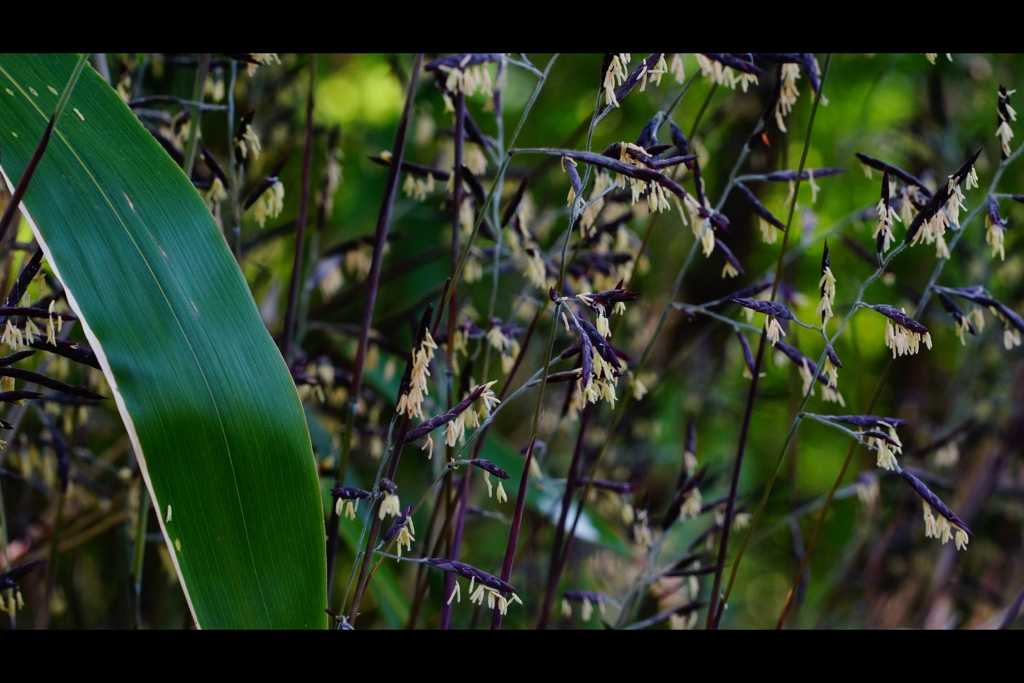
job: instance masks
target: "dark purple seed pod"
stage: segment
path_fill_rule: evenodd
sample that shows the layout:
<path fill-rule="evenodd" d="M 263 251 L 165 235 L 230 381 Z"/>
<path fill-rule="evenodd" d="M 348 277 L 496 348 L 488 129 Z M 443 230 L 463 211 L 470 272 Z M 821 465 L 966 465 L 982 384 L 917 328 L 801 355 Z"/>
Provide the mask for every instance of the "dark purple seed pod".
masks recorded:
<path fill-rule="evenodd" d="M 766 61 L 770 63 L 779 64 L 791 63 L 802 64 L 803 58 L 801 53 L 753 53 L 753 57 L 757 60 Z"/>
<path fill-rule="evenodd" d="M 746 186 L 741 183 L 737 183 L 736 188 L 740 191 L 740 195 L 746 200 L 756 214 L 780 230 L 785 231 L 785 224 L 768 210 Z"/>
<path fill-rule="evenodd" d="M 806 169 L 800 173 L 800 180 L 807 180 L 813 175 L 814 180 L 844 172 L 844 169 L 835 167 L 828 167 L 819 169 Z M 786 170 L 773 172 L 765 175 L 764 180 L 777 182 L 784 181 L 795 181 L 799 172 L 795 170 Z"/>
<path fill-rule="evenodd" d="M 912 185 L 918 188 L 918 192 L 922 194 L 926 198 L 930 198 L 932 195 L 931 191 L 926 187 L 923 181 L 902 169 L 862 153 L 856 153 L 855 156 L 864 164 L 879 171 L 887 171 L 901 180 L 907 185 Z"/>
<path fill-rule="evenodd" d="M 972 285 L 974 286 L 963 288 L 943 288 L 948 292 L 961 297 L 987 306 L 989 301 L 994 301 L 988 295 L 984 287 L 980 285 Z"/>
<path fill-rule="evenodd" d="M 628 482 L 618 482 L 600 479 L 592 479 L 583 477 L 576 480 L 576 485 L 579 487 L 591 486 L 595 488 L 611 491 L 620 494 L 627 494 L 632 492 L 636 488 Z"/>
<path fill-rule="evenodd" d="M 821 265 L 821 274 L 825 275 L 826 271 L 830 268 L 830 257 L 827 238 L 824 243 Z M 820 288 L 821 295 L 825 296 L 825 289 L 823 284 Z"/>
<path fill-rule="evenodd" d="M 1008 222 L 1008 221 L 1000 216 L 998 200 L 995 196 L 989 195 L 987 203 L 989 221 L 993 224 L 1005 228 Z"/>
<path fill-rule="evenodd" d="M 741 306 L 763 314 L 775 316 L 776 318 L 789 320 L 795 318 L 790 310 L 785 306 L 776 302 L 757 299 L 741 298 L 733 298 L 731 301 Z"/>
<path fill-rule="evenodd" d="M 837 368 L 842 368 L 843 366 L 840 360 L 834 350 L 832 346 L 828 344 L 825 349 L 828 360 Z"/>
<path fill-rule="evenodd" d="M 387 544 L 395 537 L 406 523 L 412 512 L 413 506 L 409 504 L 395 520 L 383 538 L 382 543 Z"/>
<path fill-rule="evenodd" d="M 774 348 L 780 351 L 799 367 L 803 366 L 805 362 L 810 373 L 820 382 L 828 386 L 828 380 L 827 376 L 819 371 L 816 363 L 794 347 L 780 340 L 774 344 Z"/>
<path fill-rule="evenodd" d="M 367 499 L 372 497 L 372 493 L 361 489 L 349 487 L 337 487 L 331 490 L 332 498 L 345 500 L 354 499 Z"/>
<path fill-rule="evenodd" d="M 472 403 L 478 399 L 486 389 L 486 384 L 478 387 L 468 396 L 462 401 L 451 409 L 439 415 L 429 419 L 409 430 L 406 435 L 405 443 L 409 443 L 421 437 L 456 418 L 461 413 L 468 409 Z"/>
<path fill-rule="evenodd" d="M 20 351 L 0 359 L 0 367 L 6 367 L 26 358 L 30 357 L 35 354 L 35 350 L 28 350 L 26 351 Z"/>
<path fill-rule="evenodd" d="M 929 333 L 927 328 L 900 310 L 888 304 L 871 305 L 869 307 L 892 320 L 900 326 L 911 332 L 924 335 Z"/>
<path fill-rule="evenodd" d="M 1024 319 L 1005 305 L 998 301 L 992 300 L 991 305 L 1019 331 L 1024 331 Z"/>
<path fill-rule="evenodd" d="M 622 284 L 621 280 L 615 289 L 603 291 L 586 295 L 589 300 L 594 302 L 595 305 L 600 305 L 604 307 L 607 313 L 614 304 L 621 302 L 633 301 L 640 296 L 640 292 L 628 291 L 622 288 Z"/>
<path fill-rule="evenodd" d="M 743 353 L 746 366 L 752 375 L 754 371 L 754 360 L 750 346 L 745 336 L 740 329 L 734 328 L 736 334 L 740 342 Z"/>
<path fill-rule="evenodd" d="M 862 433 L 862 436 L 880 439 L 894 446 L 900 446 L 902 445 L 889 435 L 881 431 L 875 430 L 870 430 Z"/>
<path fill-rule="evenodd" d="M 21 390 L 0 392 L 0 402 L 15 403 L 24 400 L 35 400 L 43 397 L 43 393 Z"/>
<path fill-rule="evenodd" d="M 700 208 L 699 214 L 706 218 L 710 216 L 710 212 L 704 208 L 708 203 L 704 194 L 704 184 L 702 180 L 701 167 L 698 159 L 691 161 L 690 167 L 694 174 L 693 181 L 694 181 L 695 193 L 697 197 L 697 203 Z"/>
<path fill-rule="evenodd" d="M 105 397 L 86 388 L 67 384 L 38 373 L 18 368 L 0 367 L 0 377 L 10 377 L 37 384 L 44 387 L 89 400 L 105 400 Z"/>
<path fill-rule="evenodd" d="M 716 237 L 715 242 L 716 247 L 720 252 L 725 260 L 735 269 L 741 274 L 746 274 L 740 263 L 733 253 L 723 242 Z"/>
<path fill-rule="evenodd" d="M 1024 203 L 1024 194 L 1013 194 L 1011 197 L 1012 200 L 1017 202 L 1020 203 Z"/>
<path fill-rule="evenodd" d="M 941 292 L 937 292 L 940 300 L 944 308 L 959 324 L 963 325 L 966 323 L 968 332 L 973 335 L 977 333 L 976 329 L 973 325 L 966 317 L 963 312 L 953 300 Z"/>
<path fill-rule="evenodd" d="M 221 182 L 225 189 L 230 189 L 230 183 L 227 175 L 213 153 L 203 145 L 199 144 L 199 148 L 205 163 L 210 170 Z"/>
<path fill-rule="evenodd" d="M 441 558 L 426 558 L 424 563 L 469 579 L 473 579 L 478 583 L 498 591 L 515 592 L 514 587 L 497 577 L 462 562 Z"/>
<path fill-rule="evenodd" d="M 579 321 L 584 333 L 580 339 L 587 339 L 601 357 L 615 368 L 621 368 L 621 364 L 618 359 L 618 355 L 615 350 L 605 339 L 589 321 L 582 319 Z"/>
<path fill-rule="evenodd" d="M 58 312 L 50 313 L 46 308 L 23 306 L 0 306 L 0 316 L 24 316 L 42 319 L 50 317 L 56 318 L 60 318 L 64 321 L 77 321 L 78 317 L 70 313 L 62 313 Z"/>
<path fill-rule="evenodd" d="M 656 170 L 619 161 L 618 158 L 610 158 L 598 153 L 559 149 L 551 152 L 564 157 L 568 157 L 595 166 L 607 169 L 616 173 L 648 182 L 655 182 L 660 184 L 668 190 L 681 198 L 685 198 L 687 194 L 685 190 L 672 179 Z M 509 150 L 510 155 L 517 150 Z"/>
<path fill-rule="evenodd" d="M 808 77 L 808 79 L 814 92 L 820 95 L 821 89 L 821 82 L 814 57 L 812 53 L 801 53 L 802 62 Z"/>
<path fill-rule="evenodd" d="M 662 56 L 662 53 L 653 53 L 643 60 L 637 68 L 632 71 L 615 91 L 615 99 L 620 102 L 625 96 L 629 94 L 639 81 L 642 75 L 655 66 Z M 602 74 L 607 70 L 606 66 Z"/>
<path fill-rule="evenodd" d="M 829 415 L 824 417 L 831 421 L 842 423 L 865 428 L 877 428 L 885 426 L 899 427 L 908 424 L 907 421 L 901 418 L 866 415 Z"/>
<path fill-rule="evenodd" d="M 918 213 L 907 229 L 904 243 L 910 244 L 923 224 L 935 216 L 942 207 L 948 200 L 950 195 L 949 182 L 941 185 L 927 203 Z M 954 186 L 958 186 L 967 176 L 981 152 L 979 148 L 950 178 L 953 182 Z"/>
<path fill-rule="evenodd" d="M 686 156 L 690 154 L 689 145 L 688 141 L 684 133 L 675 122 L 670 119 L 670 136 L 673 143 L 676 147 L 678 155 L 682 156 Z M 693 161 L 686 163 L 687 167 L 693 170 Z"/>
<path fill-rule="evenodd" d="M 715 228 L 731 235 L 731 224 L 728 218 L 723 214 L 717 211 L 711 210 L 708 217 Z"/>
<path fill-rule="evenodd" d="M 665 115 L 661 112 L 657 112 L 645 125 L 641 131 L 636 141 L 636 145 L 647 150 L 650 155 L 652 147 L 658 145 L 657 132 L 661 125 Z"/>
<path fill-rule="evenodd" d="M 467 464 L 476 466 L 492 474 L 501 479 L 505 480 L 509 479 L 509 475 L 502 469 L 496 465 L 494 463 L 484 459 L 472 459 L 465 462 Z"/>
<path fill-rule="evenodd" d="M 253 191 L 244 204 L 244 209 L 248 210 L 261 196 L 278 182 L 278 175 L 283 169 L 287 160 L 287 156 L 277 162 L 277 163 L 270 172 Z"/>
<path fill-rule="evenodd" d="M 575 163 L 566 157 L 562 157 L 562 164 L 563 168 L 568 173 L 571 185 L 574 192 L 574 198 L 577 199 L 581 198 L 582 188 L 582 181 L 576 169 Z"/>
<path fill-rule="evenodd" d="M 1008 122 L 1012 119 L 1016 119 L 1014 115 L 1012 118 L 1009 110 L 1010 92 L 1000 83 L 998 91 L 998 100 L 997 104 L 998 114 L 995 125 L 1000 126 L 1004 122 Z M 1007 154 L 1001 150 L 1001 159 L 1006 160 Z"/>
<path fill-rule="evenodd" d="M 952 523 L 969 534 L 973 535 L 964 522 L 936 495 L 919 479 L 905 469 L 900 469 L 899 474 L 904 481 L 932 508 Z"/>
<path fill-rule="evenodd" d="M 13 568 L 7 572 L 0 574 L 0 590 L 12 589 L 16 587 L 19 580 L 43 564 L 43 560 L 35 560 Z"/>
<path fill-rule="evenodd" d="M 381 478 L 379 484 L 379 489 L 387 492 L 392 495 L 397 495 L 397 486 L 394 482 L 387 478 Z"/>
<path fill-rule="evenodd" d="M 489 62 L 501 62 L 505 59 L 505 55 L 501 53 L 464 53 L 450 55 L 433 60 L 429 62 L 424 66 L 424 70 L 430 72 L 438 71 L 441 66 L 451 69 L 465 69 L 466 67 Z"/>
<path fill-rule="evenodd" d="M 604 594 L 596 591 L 576 590 L 563 591 L 563 598 L 571 602 L 580 602 L 587 600 L 593 603 L 610 603 L 614 602 L 611 598 Z"/>
<path fill-rule="evenodd" d="M 701 53 L 707 58 L 720 63 L 724 66 L 730 67 L 738 71 L 756 76 L 760 78 L 766 75 L 764 71 L 752 63 L 752 55 L 741 53 Z"/>
<path fill-rule="evenodd" d="M 687 477 L 680 487 L 678 487 L 677 490 L 681 497 L 701 484 L 707 472 L 707 464 L 701 468 L 691 477 Z"/>
<path fill-rule="evenodd" d="M 580 341 L 581 371 L 581 377 L 584 384 L 589 383 L 593 370 L 593 360 L 594 346 L 592 341 L 586 333 L 581 330 Z"/>

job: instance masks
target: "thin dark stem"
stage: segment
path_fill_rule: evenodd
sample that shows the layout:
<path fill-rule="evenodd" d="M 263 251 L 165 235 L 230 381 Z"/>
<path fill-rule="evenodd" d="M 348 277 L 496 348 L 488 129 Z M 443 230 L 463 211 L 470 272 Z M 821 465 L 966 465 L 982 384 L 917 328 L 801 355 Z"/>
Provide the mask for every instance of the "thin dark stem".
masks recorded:
<path fill-rule="evenodd" d="M 89 57 L 89 53 L 83 53 L 76 64 L 63 91 L 53 115 L 50 119 L 44 132 L 21 176 L 3 213 L 0 217 L 0 242 L 2 242 L 15 214 L 18 210 L 34 173 L 46 149 L 56 123 L 59 119 L 74 87 Z"/>
<path fill-rule="evenodd" d="M 447 324 L 446 365 L 445 372 L 448 409 L 454 404 L 454 372 L 455 356 L 453 340 L 455 335 L 457 316 L 458 284 L 457 273 L 460 254 L 461 210 L 464 199 L 462 170 L 464 157 L 465 127 L 465 93 L 461 91 L 455 94 L 454 150 L 453 185 L 452 202 L 454 213 L 452 220 L 451 273 L 445 294 L 441 298 L 441 306 L 438 312 L 438 321 L 442 314 L 445 300 L 449 300 Z M 463 477 L 458 494 L 459 506 L 449 559 L 459 560 L 465 516 L 465 502 L 468 498 L 469 470 Z M 448 630 L 451 618 L 451 604 L 442 596 L 440 620 L 440 630 Z M 454 589 L 455 575 L 447 572 L 445 579 L 444 596 Z M 446 497 L 451 485 L 451 476 L 447 476 L 444 483 Z M 453 452 L 451 447 L 446 447 L 446 456 L 450 459 Z"/>
<path fill-rule="evenodd" d="M 469 487 L 471 479 L 472 467 L 467 467 L 459 485 L 458 494 L 458 511 L 451 549 L 449 555 L 450 559 L 458 560 L 461 550 L 461 545 L 465 521 Z M 442 597 L 442 603 L 439 630 L 449 630 L 451 622 L 451 606 L 447 598 L 454 589 L 455 575 L 447 572 Z M 447 523 L 442 530 L 442 536 L 447 527 Z"/>
<path fill-rule="evenodd" d="M 372 551 L 376 543 L 382 523 L 382 519 L 378 514 L 374 514 L 371 528 L 368 535 L 352 606 L 349 612 L 348 619 L 350 623 L 354 624 L 359 614 L 358 610 L 368 585 L 370 564 L 373 555 Z M 404 415 L 401 420 L 388 465 L 387 478 L 393 481 L 404 446 L 406 436 L 410 422 L 408 415 Z M 382 502 L 383 498 L 380 497 L 377 502 L 379 506 Z"/>
<path fill-rule="evenodd" d="M 420 557 L 436 557 L 440 541 L 443 536 L 443 530 L 447 527 L 449 520 L 445 519 L 434 545 L 435 550 L 431 551 L 430 540 L 433 534 L 442 505 L 443 487 L 438 489 L 430 519 L 423 537 L 423 553 Z M 406 627 L 407 631 L 415 629 L 421 607 L 425 596 L 427 584 L 426 578 L 427 574 L 425 565 L 421 565 L 417 570 L 413 600 L 409 612 L 409 617 Z"/>
<path fill-rule="evenodd" d="M 362 324 L 353 369 L 350 403 L 342 443 L 342 450 L 336 482 L 340 487 L 344 482 L 350 454 L 354 417 L 362 387 L 363 371 L 380 276 L 382 260 L 395 198 L 408 128 L 412 117 L 412 107 L 421 69 L 423 54 L 417 54 L 415 60 L 404 109 L 398 128 L 392 154 L 392 163 L 389 167 L 376 230 L 374 249 L 369 273 Z M 333 509 L 327 531 L 328 596 L 331 592 L 337 551 L 339 515 Z M 394 441 L 399 450 L 404 442 L 404 433 L 407 429 L 408 419 L 403 417 L 402 439 Z"/>
<path fill-rule="evenodd" d="M 542 630 L 547 628 L 557 589 L 564 568 L 569 546 L 567 541 L 563 552 L 562 546 L 565 535 L 565 529 L 572 498 L 576 490 L 575 483 L 578 478 L 579 468 L 586 428 L 594 411 L 594 405 L 588 402 L 581 416 L 576 444 L 568 472 L 559 520 L 554 533 L 546 590 L 537 629 Z"/>
<path fill-rule="evenodd" d="M 713 584 L 709 605 L 706 628 L 716 630 L 720 616 L 717 610 L 719 594 L 727 555 L 730 531 L 735 512 L 735 506 L 746 443 L 756 395 L 759 377 L 765 350 L 766 332 L 762 330 L 750 388 L 748 394 L 732 477 Z M 792 198 L 769 301 L 774 301 L 784 265 L 784 259 L 802 177 L 805 166 L 815 119 L 821 99 L 820 95 L 814 99 L 797 174 L 795 190 Z M 821 80 L 822 86 L 827 76 L 831 57 L 830 53 L 827 57 Z"/>
<path fill-rule="evenodd" d="M 203 100 L 205 92 L 205 83 L 208 75 L 211 57 L 210 53 L 203 53 L 201 62 L 196 70 L 190 115 L 190 123 L 189 136 L 186 149 L 184 170 L 187 177 L 191 180 L 195 160 L 198 147 L 198 141 L 200 133 L 200 124 L 203 107 Z"/>
<path fill-rule="evenodd" d="M 516 548 L 521 526 L 521 522 L 526 498 L 530 471 L 536 439 L 536 433 L 534 433 L 528 448 L 525 461 L 514 514 L 500 578 L 507 583 L 510 579 Z M 492 618 L 491 630 L 500 630 L 502 615 L 496 606 Z M 543 394 L 543 386 L 539 393 Z"/>
<path fill-rule="evenodd" d="M 292 363 L 292 349 L 295 325 L 297 302 L 302 266 L 305 232 L 308 215 L 309 195 L 311 178 L 312 150 L 314 132 L 313 127 L 313 118 L 317 56 L 314 52 L 310 57 L 310 78 L 307 98 L 305 134 L 299 208 L 293 266 L 289 288 L 284 327 L 284 348 L 283 355 L 287 363 Z"/>
<path fill-rule="evenodd" d="M 853 442 L 849 448 L 842 467 L 830 490 L 820 513 L 793 585 L 796 586 L 802 573 L 808 564 L 823 526 L 825 518 L 851 462 L 853 454 L 856 450 L 857 442 Z M 949 260 L 941 258 L 936 265 L 913 315 L 916 319 L 929 301 L 934 285 Z M 1020 147 L 1011 155 L 1002 161 L 996 170 L 985 196 L 991 195 L 995 190 L 1005 169 L 1024 151 L 1024 147 Z M 948 250 L 952 252 L 966 231 L 967 225 L 982 211 L 985 204 L 983 203 L 971 211 L 961 224 L 960 229 L 948 245 Z M 873 411 L 883 389 L 885 379 L 894 361 L 890 359 L 880 378 L 868 407 L 864 413 L 869 414 Z M 795 590 L 791 588 L 776 628 L 782 629 L 792 604 Z M 870 280 L 881 274 L 889 261 L 907 245 L 906 241 L 893 251 Z M 794 422 L 791 433 L 796 429 L 798 422 Z M 867 283 L 860 288 L 862 293 Z M 856 300 L 861 301 L 861 295 Z"/>

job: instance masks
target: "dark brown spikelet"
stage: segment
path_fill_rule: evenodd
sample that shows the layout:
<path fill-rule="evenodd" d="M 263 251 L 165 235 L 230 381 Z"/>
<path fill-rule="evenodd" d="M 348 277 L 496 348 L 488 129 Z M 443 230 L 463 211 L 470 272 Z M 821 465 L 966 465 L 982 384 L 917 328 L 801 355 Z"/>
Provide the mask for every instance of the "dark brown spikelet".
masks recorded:
<path fill-rule="evenodd" d="M 412 513 L 413 506 L 409 504 L 395 520 L 383 538 L 381 543 L 385 544 L 389 543 L 398 533 L 405 524 Z"/>
<path fill-rule="evenodd" d="M 785 224 L 767 209 L 747 187 L 741 183 L 737 183 L 736 186 L 744 200 L 750 205 L 755 213 L 766 221 L 780 230 L 785 231 Z"/>
<path fill-rule="evenodd" d="M 629 74 L 619 87 L 615 90 L 615 99 L 621 103 L 622 99 L 632 91 L 643 75 L 655 66 L 661 57 L 662 53 L 653 53 L 641 61 L 640 65 Z M 602 74 L 603 75 L 607 70 L 606 66 Z"/>
<path fill-rule="evenodd" d="M 448 411 L 425 421 L 408 431 L 405 439 L 405 443 L 409 443 L 423 436 L 454 419 L 461 413 L 468 409 L 472 403 L 478 399 L 486 389 L 486 385 L 479 386 L 472 392 L 465 399 Z"/>
<path fill-rule="evenodd" d="M 927 203 L 918 213 L 907 228 L 904 244 L 910 244 L 923 224 L 935 216 L 950 198 L 949 182 L 941 185 Z M 959 185 L 967 176 L 981 152 L 979 148 L 950 178 L 955 185 Z"/>
<path fill-rule="evenodd" d="M 825 417 L 830 421 L 842 423 L 865 428 L 879 428 L 885 426 L 889 426 L 896 427 L 908 424 L 908 422 L 902 418 L 867 415 L 830 415 Z"/>
<path fill-rule="evenodd" d="M 514 587 L 497 577 L 462 562 L 441 558 L 426 558 L 424 563 L 475 581 L 489 588 L 500 591 L 515 592 Z"/>
<path fill-rule="evenodd" d="M 911 332 L 921 334 L 928 334 L 927 328 L 900 310 L 888 304 L 880 304 L 869 306 L 874 310 L 889 318 L 905 329 Z"/>
<path fill-rule="evenodd" d="M 806 169 L 799 174 L 801 180 L 807 180 L 813 176 L 814 180 L 844 172 L 844 169 L 835 167 L 828 167 L 817 169 Z M 794 181 L 797 179 L 798 171 L 794 170 L 787 170 L 773 172 L 764 176 L 764 180 L 777 182 Z"/>
<path fill-rule="evenodd" d="M 794 317 L 790 310 L 782 304 L 772 301 L 767 301 L 758 299 L 740 298 L 733 298 L 731 301 L 741 306 L 755 311 L 762 314 L 771 315 L 781 319 L 793 319 Z"/>
<path fill-rule="evenodd" d="M 967 331 L 972 335 L 976 335 L 977 331 L 973 324 L 967 319 L 962 310 L 952 299 L 942 292 L 937 292 L 939 298 L 944 308 L 958 323 L 962 325 L 966 323 Z"/>
<path fill-rule="evenodd" d="M 731 266 L 737 270 L 739 274 L 745 274 L 745 271 L 736 257 L 730 249 L 720 240 L 716 236 L 715 241 L 716 249 L 720 252 L 722 256 Z"/>
<path fill-rule="evenodd" d="M 923 181 L 900 168 L 887 163 L 863 153 L 856 153 L 855 155 L 862 163 L 871 168 L 885 172 L 888 172 L 900 179 L 905 185 L 912 185 L 918 188 L 918 192 L 926 198 L 930 199 L 932 195 L 931 191 L 926 187 Z"/>
<path fill-rule="evenodd" d="M 345 500 L 354 499 L 367 499 L 372 497 L 372 493 L 368 491 L 356 488 L 348 487 L 337 487 L 331 490 L 332 498 Z"/>
<path fill-rule="evenodd" d="M 755 364 L 751 348 L 743 332 L 738 328 L 734 328 L 737 338 L 739 339 L 744 357 L 745 364 L 752 376 L 754 370 L 754 364 Z"/>
<path fill-rule="evenodd" d="M 926 502 L 936 511 L 949 521 L 969 534 L 973 535 L 964 522 L 919 479 L 905 469 L 901 469 L 899 473 L 900 477 Z"/>
<path fill-rule="evenodd" d="M 617 601 L 602 593 L 596 591 L 576 590 L 563 591 L 563 598 L 571 602 L 582 602 L 586 599 L 592 603 L 606 603 L 617 604 Z"/>
<path fill-rule="evenodd" d="M 483 459 L 472 459 L 466 461 L 466 464 L 472 465 L 478 467 L 499 478 L 505 480 L 509 479 L 507 472 L 490 461 Z"/>
<path fill-rule="evenodd" d="M 43 564 L 43 560 L 36 560 L 16 567 L 7 572 L 0 574 L 0 590 L 5 590 L 15 588 L 19 580 Z"/>

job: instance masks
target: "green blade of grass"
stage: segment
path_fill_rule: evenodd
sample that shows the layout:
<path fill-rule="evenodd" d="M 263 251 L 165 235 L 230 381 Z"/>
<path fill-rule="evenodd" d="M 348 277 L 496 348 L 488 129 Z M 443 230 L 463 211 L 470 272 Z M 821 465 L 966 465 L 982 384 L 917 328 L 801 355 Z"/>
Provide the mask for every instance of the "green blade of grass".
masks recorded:
<path fill-rule="evenodd" d="M 324 528 L 316 469 L 301 405 L 284 361 L 264 326 L 244 280 L 204 202 L 181 171 L 98 74 L 84 70 L 23 201 L 25 214 L 97 355 L 134 446 L 185 594 L 198 625 L 205 628 L 326 628 Z M 75 55 L 1 55 L 0 60 L 0 168 L 9 187 L 18 181 L 53 110 L 76 61 Z"/>

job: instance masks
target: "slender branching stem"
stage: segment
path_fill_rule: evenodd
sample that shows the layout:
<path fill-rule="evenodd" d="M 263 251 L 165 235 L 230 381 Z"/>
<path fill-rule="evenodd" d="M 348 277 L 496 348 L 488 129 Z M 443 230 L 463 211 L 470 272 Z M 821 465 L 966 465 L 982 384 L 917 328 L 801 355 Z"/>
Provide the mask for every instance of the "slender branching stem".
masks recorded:
<path fill-rule="evenodd" d="M 829 508 L 847 472 L 857 445 L 856 441 L 851 443 L 841 468 L 827 496 L 811 536 L 803 559 L 798 570 L 795 586 L 807 565 L 821 532 Z M 932 290 L 945 266 L 947 259 L 939 259 L 912 317 L 916 318 L 922 313 L 930 298 Z M 966 231 L 966 227 L 980 214 L 985 210 L 985 201 L 980 201 L 961 223 L 960 228 L 948 245 L 948 249 L 951 254 Z M 1005 170 L 1024 150 L 1023 145 L 1000 163 L 987 190 L 983 196 L 987 197 L 994 192 Z M 879 380 L 865 413 L 870 414 L 874 409 L 884 387 L 884 382 L 892 363 L 891 358 Z M 791 588 L 776 627 L 781 629 L 792 606 L 795 590 Z M 907 244 L 905 242 L 890 254 L 880 270 Z"/>
<path fill-rule="evenodd" d="M 210 53 L 203 53 L 199 64 L 197 65 L 193 87 L 192 102 L 190 113 L 190 121 L 189 135 L 185 155 L 185 162 L 184 171 L 187 177 L 191 180 L 200 134 L 200 126 L 205 90 L 205 83 L 208 75 L 211 57 Z"/>
<path fill-rule="evenodd" d="M 293 345 L 298 294 L 301 277 L 306 225 L 308 217 L 309 195 L 311 180 L 312 150 L 314 133 L 313 116 L 315 101 L 317 54 L 310 54 L 309 70 L 309 83 L 306 104 L 306 117 L 303 160 L 294 257 L 284 321 L 284 346 L 283 355 L 287 364 L 293 363 Z"/>
<path fill-rule="evenodd" d="M 706 627 L 710 629 L 717 628 L 718 620 L 716 611 L 724 568 L 728 549 L 728 544 L 735 508 L 747 437 L 749 430 L 767 338 L 765 328 L 761 334 L 743 419 L 741 424 L 739 440 L 719 547 L 719 552 L 709 605 Z M 813 127 L 821 97 L 819 88 L 819 95 L 814 100 L 809 119 L 796 179 L 796 186 L 791 203 L 778 259 L 769 301 L 774 301 L 782 272 L 800 185 L 808 154 Z M 821 80 L 821 87 L 823 87 L 828 74 L 831 57 L 831 52 L 827 57 Z"/>
<path fill-rule="evenodd" d="M 25 168 L 0 219 L 0 243 L 2 243 L 8 229 L 11 224 L 31 181 L 33 175 L 44 154 L 56 123 L 58 122 L 69 99 L 72 91 L 84 67 L 88 63 L 89 53 L 82 53 L 79 58 L 62 92 L 55 109 L 33 154 Z"/>
<path fill-rule="evenodd" d="M 373 255 L 367 279 L 368 283 L 360 335 L 354 362 L 349 404 L 342 441 L 340 461 L 335 484 L 341 486 L 345 479 L 350 453 L 355 414 L 361 394 L 364 367 L 380 276 L 382 259 L 385 246 L 404 153 L 406 138 L 413 111 L 413 104 L 422 66 L 423 54 L 416 54 L 402 117 L 397 130 L 392 153 L 392 162 L 389 166 L 376 229 Z M 335 509 L 329 519 L 327 533 L 328 596 L 331 592 L 337 550 L 339 517 Z M 397 448 L 402 448 L 402 441 L 397 441 Z M 400 430 L 403 441 L 405 430 Z M 402 422 L 407 424 L 407 418 Z"/>

